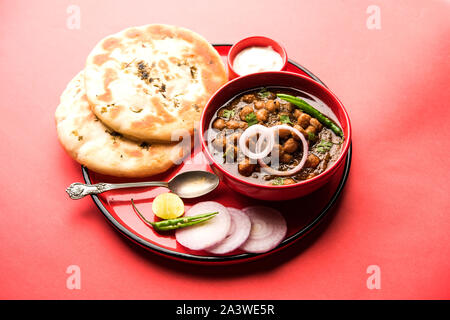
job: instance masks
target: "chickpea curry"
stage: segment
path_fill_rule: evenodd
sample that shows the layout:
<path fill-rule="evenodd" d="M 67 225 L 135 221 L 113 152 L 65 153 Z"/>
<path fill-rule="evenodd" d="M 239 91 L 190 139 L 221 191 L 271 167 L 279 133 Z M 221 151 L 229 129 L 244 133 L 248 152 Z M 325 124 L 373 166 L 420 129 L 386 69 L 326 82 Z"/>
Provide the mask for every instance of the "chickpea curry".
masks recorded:
<path fill-rule="evenodd" d="M 307 93 L 289 88 L 272 87 L 253 90 L 241 94 L 233 98 L 219 109 L 212 119 L 208 136 L 208 146 L 213 156 L 228 172 L 241 178 L 254 183 L 276 185 L 286 185 L 313 178 L 323 172 L 338 159 L 344 139 L 343 134 L 332 111 L 319 99 Z M 263 146 L 267 147 L 267 152 L 260 151 Z"/>

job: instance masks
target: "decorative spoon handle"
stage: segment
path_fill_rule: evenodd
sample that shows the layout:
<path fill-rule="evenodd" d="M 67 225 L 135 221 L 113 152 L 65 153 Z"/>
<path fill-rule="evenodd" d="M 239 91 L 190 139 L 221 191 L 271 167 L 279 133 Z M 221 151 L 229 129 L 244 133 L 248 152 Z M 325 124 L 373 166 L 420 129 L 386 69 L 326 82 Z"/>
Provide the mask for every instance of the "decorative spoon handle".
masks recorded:
<path fill-rule="evenodd" d="M 164 187 L 168 188 L 168 182 L 155 182 L 146 182 L 124 183 L 119 183 L 115 184 L 107 183 L 99 183 L 91 185 L 92 184 L 85 184 L 77 182 L 71 184 L 66 190 L 70 198 L 75 200 L 80 199 L 87 195 L 97 194 L 102 193 L 109 190 L 125 188 L 138 187 L 157 186 Z"/>

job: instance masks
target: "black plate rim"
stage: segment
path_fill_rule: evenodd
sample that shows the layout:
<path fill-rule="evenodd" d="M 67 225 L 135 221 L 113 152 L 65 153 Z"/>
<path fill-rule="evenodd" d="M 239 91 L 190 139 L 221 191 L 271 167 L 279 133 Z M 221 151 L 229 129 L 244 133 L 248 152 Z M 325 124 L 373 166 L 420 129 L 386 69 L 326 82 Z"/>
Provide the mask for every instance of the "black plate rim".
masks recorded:
<path fill-rule="evenodd" d="M 352 144 L 350 143 L 343 174 L 335 192 L 329 201 L 314 219 L 300 230 L 282 241 L 279 246 L 266 253 L 259 254 L 245 253 L 228 256 L 199 256 L 187 253 L 176 252 L 156 245 L 138 236 L 130 231 L 112 216 L 103 204 L 97 195 L 91 195 L 92 199 L 98 208 L 105 217 L 120 233 L 141 246 L 154 252 L 170 258 L 176 258 L 184 261 L 199 262 L 241 262 L 263 257 L 287 247 L 304 236 L 317 226 L 322 221 L 333 206 L 341 194 L 344 187 L 347 181 L 350 169 L 352 156 Z M 299 64 L 289 59 L 288 62 L 300 69 L 313 79 L 325 86 L 325 84 L 316 76 L 308 70 Z M 81 166 L 83 178 L 86 184 L 91 184 L 88 167 Z M 221 46 L 231 46 L 231 44 L 213 44 L 214 47 Z"/>

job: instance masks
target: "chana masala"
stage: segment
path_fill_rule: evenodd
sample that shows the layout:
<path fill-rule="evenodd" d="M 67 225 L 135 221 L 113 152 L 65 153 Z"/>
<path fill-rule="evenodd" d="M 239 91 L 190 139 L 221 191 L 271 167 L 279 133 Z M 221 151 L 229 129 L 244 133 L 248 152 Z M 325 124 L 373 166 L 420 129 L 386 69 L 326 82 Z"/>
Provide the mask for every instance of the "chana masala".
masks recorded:
<path fill-rule="evenodd" d="M 251 182 L 266 185 L 286 185 L 310 179 L 322 173 L 338 159 L 345 138 L 335 116 L 330 108 L 322 101 L 308 93 L 296 89 L 276 87 L 254 89 L 240 94 L 226 103 L 216 112 L 211 121 L 208 136 L 208 147 L 215 160 L 220 163 L 229 173 Z"/>

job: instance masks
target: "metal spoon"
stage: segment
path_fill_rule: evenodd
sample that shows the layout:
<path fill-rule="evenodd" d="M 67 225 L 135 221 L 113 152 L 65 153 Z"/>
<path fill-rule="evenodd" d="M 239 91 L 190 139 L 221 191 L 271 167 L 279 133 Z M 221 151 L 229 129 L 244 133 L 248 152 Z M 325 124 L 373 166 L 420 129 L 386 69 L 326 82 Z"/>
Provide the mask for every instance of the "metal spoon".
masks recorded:
<path fill-rule="evenodd" d="M 165 187 L 182 198 L 195 198 L 206 194 L 214 190 L 219 185 L 219 179 L 217 175 L 206 171 L 186 171 L 174 177 L 168 182 L 160 181 L 125 183 L 119 183 L 115 184 L 109 183 L 85 184 L 77 182 L 70 185 L 66 190 L 71 199 L 80 199 L 87 195 L 103 193 L 110 190 L 135 187 L 143 187 L 154 186 Z"/>

